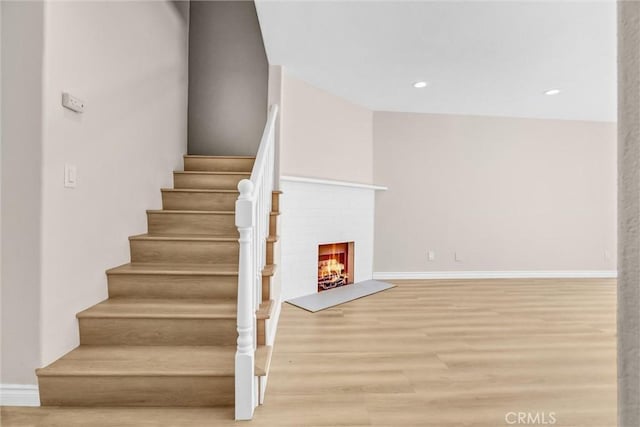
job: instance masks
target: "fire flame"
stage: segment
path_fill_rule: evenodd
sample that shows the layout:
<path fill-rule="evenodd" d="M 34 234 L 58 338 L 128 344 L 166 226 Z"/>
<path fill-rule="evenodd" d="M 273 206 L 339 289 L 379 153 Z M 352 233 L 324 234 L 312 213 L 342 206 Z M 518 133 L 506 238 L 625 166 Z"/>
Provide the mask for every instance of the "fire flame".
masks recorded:
<path fill-rule="evenodd" d="M 345 267 L 343 263 L 339 263 L 335 258 L 328 259 L 330 260 L 319 261 L 318 266 L 318 277 L 325 277 L 335 275 L 340 275 L 344 271 Z"/>

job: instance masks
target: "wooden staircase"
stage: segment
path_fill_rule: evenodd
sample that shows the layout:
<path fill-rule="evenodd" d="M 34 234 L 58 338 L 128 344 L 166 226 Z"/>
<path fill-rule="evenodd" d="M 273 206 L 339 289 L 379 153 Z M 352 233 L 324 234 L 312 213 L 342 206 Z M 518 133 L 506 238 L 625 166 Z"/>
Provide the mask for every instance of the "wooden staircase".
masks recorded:
<path fill-rule="evenodd" d="M 148 210 L 148 233 L 130 237 L 131 263 L 108 270 L 108 299 L 77 314 L 80 332 L 80 346 L 45 368 L 37 370 L 41 404 L 48 406 L 232 406 L 234 402 L 234 363 L 237 335 L 238 258 L 239 254 L 238 231 L 234 223 L 235 203 L 239 194 L 236 188 L 239 181 L 250 176 L 254 158 L 240 157 L 184 156 L 184 172 L 174 172 L 174 189 L 162 189 L 163 210 Z M 255 357 L 255 375 L 260 378 L 267 375 L 271 352 L 267 342 L 265 321 L 271 317 L 274 306 L 270 298 L 271 281 L 275 271 L 274 248 L 276 244 L 279 192 L 273 192 L 268 238 L 266 242 L 267 264 L 262 273 L 262 302 L 257 313 L 257 349 Z"/>

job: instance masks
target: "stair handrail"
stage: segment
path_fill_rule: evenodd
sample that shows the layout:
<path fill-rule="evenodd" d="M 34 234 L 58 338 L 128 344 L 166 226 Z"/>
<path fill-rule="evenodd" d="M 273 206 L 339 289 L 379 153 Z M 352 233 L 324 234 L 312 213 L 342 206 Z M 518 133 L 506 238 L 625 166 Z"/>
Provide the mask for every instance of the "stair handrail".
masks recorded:
<path fill-rule="evenodd" d="M 240 420 L 248 420 L 252 418 L 254 410 L 258 403 L 258 392 L 255 374 L 255 354 L 257 343 L 257 333 L 256 312 L 262 299 L 262 272 L 265 267 L 266 255 L 266 243 L 269 233 L 272 194 L 275 184 L 275 131 L 279 105 L 274 104 L 270 108 L 250 178 L 241 180 L 238 184 L 239 196 L 236 202 L 235 224 L 239 232 L 239 263 L 237 313 L 237 327 L 238 335 L 235 362 L 235 419 Z"/>

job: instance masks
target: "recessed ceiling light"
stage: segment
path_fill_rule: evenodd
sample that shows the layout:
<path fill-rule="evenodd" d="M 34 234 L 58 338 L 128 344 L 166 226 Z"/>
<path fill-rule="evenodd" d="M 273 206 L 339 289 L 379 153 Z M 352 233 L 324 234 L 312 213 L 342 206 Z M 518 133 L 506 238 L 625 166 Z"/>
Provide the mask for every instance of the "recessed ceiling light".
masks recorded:
<path fill-rule="evenodd" d="M 423 88 L 427 87 L 428 83 L 425 81 L 420 81 L 413 83 L 413 87 L 416 88 Z"/>
<path fill-rule="evenodd" d="M 558 95 L 561 91 L 558 89 L 550 89 L 548 90 L 547 90 L 543 93 L 546 95 L 552 96 L 553 95 Z"/>

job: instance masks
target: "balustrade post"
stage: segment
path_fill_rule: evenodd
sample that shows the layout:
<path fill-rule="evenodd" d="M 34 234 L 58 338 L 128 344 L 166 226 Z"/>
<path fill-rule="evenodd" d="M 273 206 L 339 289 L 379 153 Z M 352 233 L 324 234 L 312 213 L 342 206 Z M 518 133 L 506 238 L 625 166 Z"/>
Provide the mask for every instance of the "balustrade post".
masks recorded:
<path fill-rule="evenodd" d="M 253 230 L 254 226 L 254 202 L 252 198 L 254 186 L 250 180 L 244 179 L 238 185 L 240 195 L 236 203 L 236 225 L 239 231 L 239 267 L 237 313 L 237 329 L 238 333 L 237 348 L 235 359 L 235 416 L 237 420 L 250 420 L 253 416 L 256 400 L 256 394 L 254 373 L 255 335 L 254 285 L 255 269 L 253 260 L 254 242 Z"/>

